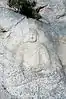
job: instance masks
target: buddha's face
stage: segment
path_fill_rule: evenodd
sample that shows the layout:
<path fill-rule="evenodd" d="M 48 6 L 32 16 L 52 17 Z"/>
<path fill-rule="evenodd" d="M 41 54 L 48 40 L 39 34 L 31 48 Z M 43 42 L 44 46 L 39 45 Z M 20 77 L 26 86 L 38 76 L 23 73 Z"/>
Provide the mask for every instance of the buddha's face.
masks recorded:
<path fill-rule="evenodd" d="M 33 29 L 29 28 L 28 38 L 26 35 L 26 39 L 25 37 L 26 41 L 24 39 L 23 47 L 22 45 L 23 50 L 22 51 L 23 61 L 23 65 L 24 65 L 26 69 L 30 70 L 30 69 L 34 71 L 40 71 L 45 68 L 50 64 L 50 61 L 48 52 L 47 48 L 43 42 L 41 44 L 41 40 L 39 39 L 43 39 L 45 38 L 41 36 L 44 36 L 44 32 L 43 35 L 41 32 L 40 36 L 36 29 L 31 28 Z"/>

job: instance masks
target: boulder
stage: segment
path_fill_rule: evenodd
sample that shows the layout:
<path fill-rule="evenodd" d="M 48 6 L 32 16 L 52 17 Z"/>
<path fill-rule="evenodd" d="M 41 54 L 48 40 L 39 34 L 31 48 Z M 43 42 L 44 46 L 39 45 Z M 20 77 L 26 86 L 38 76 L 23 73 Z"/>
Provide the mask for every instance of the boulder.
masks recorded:
<path fill-rule="evenodd" d="M 0 80 L 1 78 L 0 83 L 1 88 L 0 95 L 1 99 L 66 99 L 66 72 L 64 68 L 66 68 L 64 64 L 65 60 L 61 58 L 61 50 L 63 51 L 62 52 L 62 54 L 65 49 L 65 47 L 61 46 L 59 46 L 60 40 L 60 36 L 65 36 L 65 28 L 62 26 L 65 26 L 64 17 L 61 16 L 60 12 L 60 8 L 65 10 L 63 3 L 64 2 L 60 2 L 60 0 L 50 0 L 50 2 L 45 0 L 45 1 L 43 2 L 48 3 L 48 7 L 47 7 L 40 11 L 40 14 L 45 18 L 40 21 L 38 21 L 36 20 L 31 18 L 27 19 L 27 17 L 19 14 L 13 11 L 6 8 L 1 7 L 0 10 Z M 46 23 L 47 20 L 49 20 L 50 24 Z M 37 0 L 38 4 L 40 3 L 40 0 Z M 64 57 L 64 53 L 62 56 L 63 57 Z M 63 50 L 62 49 L 60 49 L 63 48 Z"/>

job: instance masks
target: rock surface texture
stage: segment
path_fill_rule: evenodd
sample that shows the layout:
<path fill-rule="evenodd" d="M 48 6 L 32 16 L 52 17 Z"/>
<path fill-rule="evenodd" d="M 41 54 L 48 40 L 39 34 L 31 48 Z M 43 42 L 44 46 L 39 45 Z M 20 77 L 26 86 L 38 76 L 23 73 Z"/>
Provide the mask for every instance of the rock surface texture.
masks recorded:
<path fill-rule="evenodd" d="M 42 5 L 48 4 L 48 6 L 40 11 L 40 13 L 44 18 L 39 21 L 30 18 L 28 19 L 27 20 L 26 16 L 21 15 L 11 10 L 9 10 L 7 5 L 6 1 L 2 0 L 1 2 L 0 0 L 0 99 L 66 99 L 66 5 L 66 1 L 62 0 L 37 0 L 37 6 Z"/>

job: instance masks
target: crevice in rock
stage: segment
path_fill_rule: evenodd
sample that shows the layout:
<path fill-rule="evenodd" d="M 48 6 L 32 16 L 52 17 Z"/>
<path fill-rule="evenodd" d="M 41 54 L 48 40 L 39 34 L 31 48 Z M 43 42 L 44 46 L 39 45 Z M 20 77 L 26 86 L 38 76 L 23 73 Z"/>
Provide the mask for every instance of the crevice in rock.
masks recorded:
<path fill-rule="evenodd" d="M 63 73 L 63 80 L 66 86 L 66 74 L 64 70 L 64 66 L 60 58 L 59 57 L 58 55 L 59 62 L 62 67 L 61 70 L 62 75 Z"/>

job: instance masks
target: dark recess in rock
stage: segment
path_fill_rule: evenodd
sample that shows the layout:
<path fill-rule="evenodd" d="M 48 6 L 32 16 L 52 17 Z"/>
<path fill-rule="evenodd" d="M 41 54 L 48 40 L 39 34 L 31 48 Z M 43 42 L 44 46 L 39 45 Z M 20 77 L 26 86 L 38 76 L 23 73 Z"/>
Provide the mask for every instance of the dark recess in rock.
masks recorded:
<path fill-rule="evenodd" d="M 17 12 L 26 16 L 28 17 L 26 18 L 31 18 L 39 20 L 41 18 L 43 17 L 39 14 L 40 9 L 41 9 L 47 6 L 48 5 L 42 6 L 41 6 L 35 9 L 34 7 L 36 7 L 37 2 L 33 1 L 32 2 L 28 0 L 8 0 L 8 4 L 10 8 L 11 7 L 18 10 L 17 11 Z"/>

